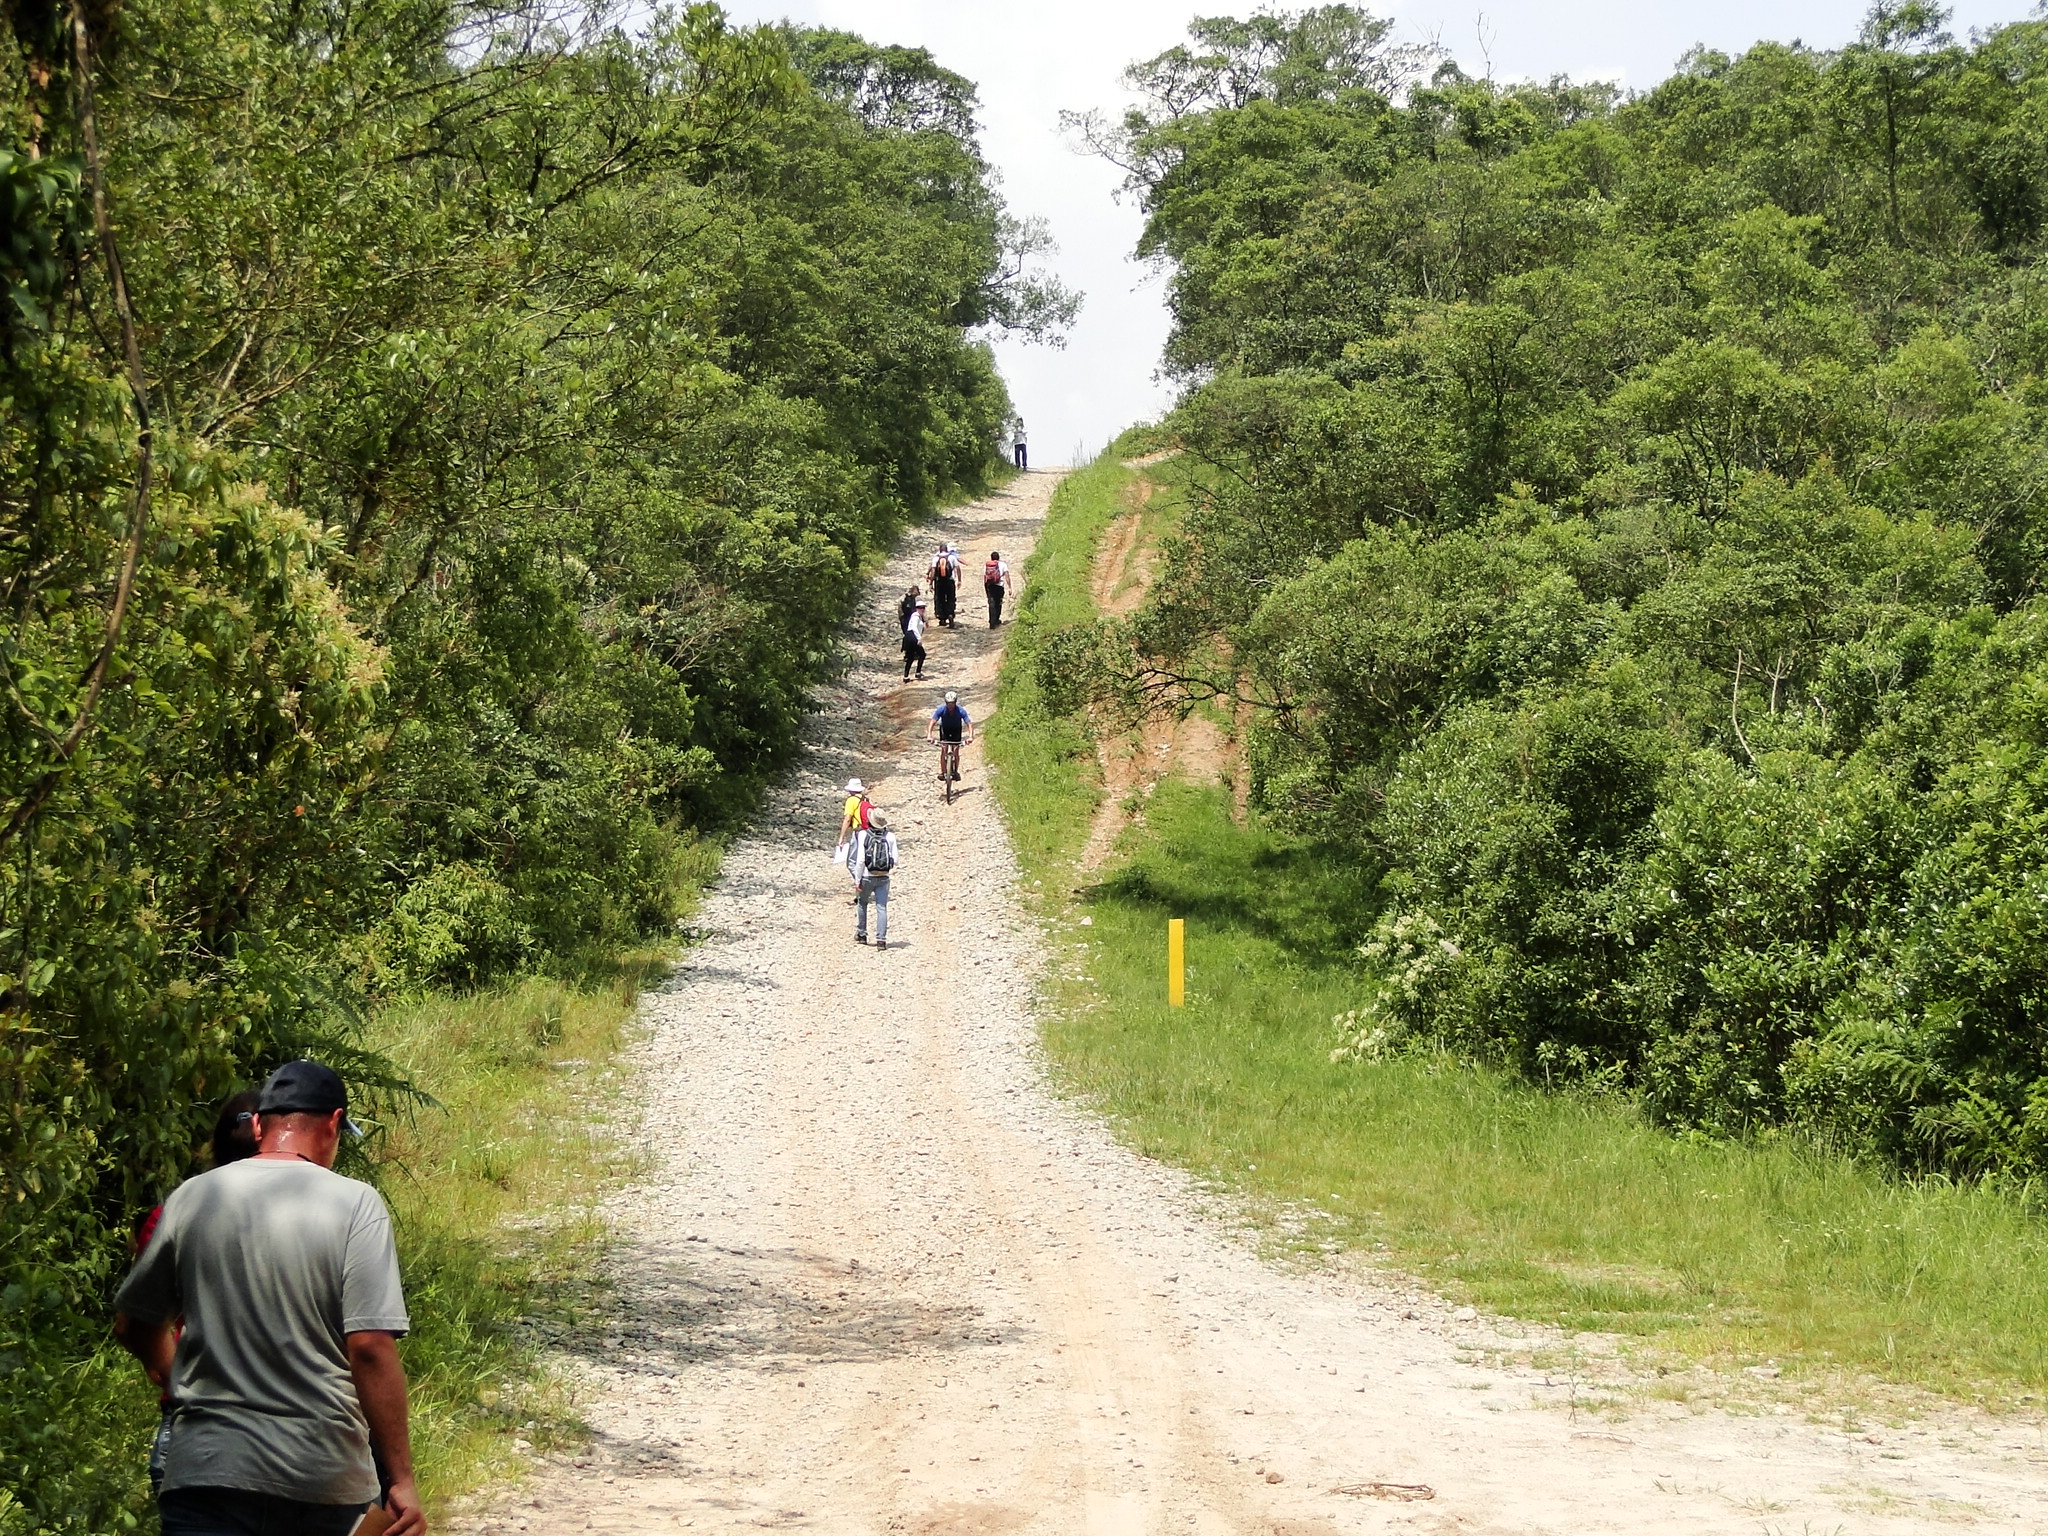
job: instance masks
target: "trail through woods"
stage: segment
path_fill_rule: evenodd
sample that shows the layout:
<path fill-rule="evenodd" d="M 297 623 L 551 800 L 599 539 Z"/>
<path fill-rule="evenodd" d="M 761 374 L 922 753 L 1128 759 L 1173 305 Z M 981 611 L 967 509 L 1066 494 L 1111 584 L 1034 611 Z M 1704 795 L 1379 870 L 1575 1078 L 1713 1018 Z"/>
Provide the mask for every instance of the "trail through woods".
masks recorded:
<path fill-rule="evenodd" d="M 595 1443 L 462 1517 L 468 1532 L 747 1530 L 1132 1536 L 1374 1532 L 1879 1532 L 2047 1529 L 2048 1450 L 2038 1429 L 1952 1413 L 1902 1428 L 1812 1421 L 1750 1377 L 1717 1394 L 1739 1411 L 1672 1404 L 1630 1380 L 1601 1345 L 1478 1318 L 1373 1273 L 1272 1263 L 1183 1176 L 1124 1149 L 1096 1119 L 1048 1091 L 1036 1049 L 1033 981 L 1048 958 L 1019 897 L 979 746 L 967 750 L 963 797 L 944 807 L 921 725 L 943 687 L 959 687 L 978 724 L 988 718 L 1003 631 L 986 629 L 977 571 L 991 545 L 1020 569 L 1058 476 L 1036 473 L 912 536 L 872 585 L 853 643 L 857 664 L 811 720 L 798 770 L 729 857 L 700 919 L 707 936 L 648 1010 L 632 1080 L 650 1165 L 612 1204 L 619 1235 L 607 1321 L 569 1349 Z M 887 954 L 854 945 L 846 877 L 828 862 L 844 779 L 857 772 L 897 823 L 903 848 Z M 926 683 L 901 686 L 892 604 L 921 570 L 934 533 L 957 540 L 969 562 L 958 631 L 933 630 Z"/>

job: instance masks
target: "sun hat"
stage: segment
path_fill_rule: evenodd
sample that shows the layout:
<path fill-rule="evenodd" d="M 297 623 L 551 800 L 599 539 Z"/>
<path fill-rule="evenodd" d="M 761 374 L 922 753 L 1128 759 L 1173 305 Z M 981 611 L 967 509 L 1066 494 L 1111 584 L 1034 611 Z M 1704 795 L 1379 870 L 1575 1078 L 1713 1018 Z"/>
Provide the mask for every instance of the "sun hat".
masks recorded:
<path fill-rule="evenodd" d="M 886 831 L 888 827 L 888 819 L 885 814 L 878 811 L 871 815 L 869 827 L 870 831 Z"/>
<path fill-rule="evenodd" d="M 845 787 L 845 793 L 864 793 L 864 785 L 860 778 L 855 777 L 849 779 Z"/>

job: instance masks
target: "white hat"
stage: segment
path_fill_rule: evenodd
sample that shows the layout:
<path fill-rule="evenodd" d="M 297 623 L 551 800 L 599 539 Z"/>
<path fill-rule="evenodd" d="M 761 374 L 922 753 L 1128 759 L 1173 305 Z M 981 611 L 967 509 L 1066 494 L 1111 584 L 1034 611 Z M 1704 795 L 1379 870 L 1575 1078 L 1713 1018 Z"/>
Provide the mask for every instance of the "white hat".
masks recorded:
<path fill-rule="evenodd" d="M 864 785 L 859 777 L 853 777 L 846 783 L 845 790 L 849 793 L 864 793 Z"/>
<path fill-rule="evenodd" d="M 949 689 L 944 696 L 944 702 L 951 703 L 957 702 L 957 693 Z"/>

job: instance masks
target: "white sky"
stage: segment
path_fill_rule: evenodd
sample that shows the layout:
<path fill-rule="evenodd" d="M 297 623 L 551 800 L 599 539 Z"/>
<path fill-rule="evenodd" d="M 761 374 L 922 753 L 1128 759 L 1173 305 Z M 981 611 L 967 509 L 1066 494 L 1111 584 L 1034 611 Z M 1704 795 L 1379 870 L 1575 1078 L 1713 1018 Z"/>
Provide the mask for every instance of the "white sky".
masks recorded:
<path fill-rule="evenodd" d="M 999 343 L 1001 363 L 1030 434 L 1034 464 L 1068 463 L 1078 450 L 1090 456 L 1126 425 L 1166 410 L 1172 393 L 1153 376 L 1167 327 L 1160 281 L 1130 258 L 1141 224 L 1135 207 L 1115 198 L 1121 175 L 1105 163 L 1072 153 L 1057 131 L 1059 109 L 1122 106 L 1118 77 L 1127 64 L 1179 42 L 1193 14 L 1250 14 L 1258 0 L 1040 0 L 1024 5 L 987 0 L 724 0 L 736 21 L 788 20 L 854 31 L 876 42 L 921 46 L 980 87 L 984 153 L 1000 170 L 1013 212 L 1047 217 L 1061 248 L 1053 267 L 1087 298 L 1064 350 Z M 1502 78 L 1607 77 L 1635 90 L 1655 84 L 1695 42 L 1735 54 L 1762 37 L 1829 48 L 1852 38 L 1867 7 L 1865 0 L 1723 0 L 1709 7 L 1663 0 L 1437 0 L 1383 0 L 1366 8 L 1394 17 L 1401 40 L 1435 39 L 1471 73 Z M 2025 17 L 2029 0 L 1956 0 L 1952 29 L 1959 34 Z M 1277 9 L 1302 9 L 1310 0 L 1285 0 Z"/>

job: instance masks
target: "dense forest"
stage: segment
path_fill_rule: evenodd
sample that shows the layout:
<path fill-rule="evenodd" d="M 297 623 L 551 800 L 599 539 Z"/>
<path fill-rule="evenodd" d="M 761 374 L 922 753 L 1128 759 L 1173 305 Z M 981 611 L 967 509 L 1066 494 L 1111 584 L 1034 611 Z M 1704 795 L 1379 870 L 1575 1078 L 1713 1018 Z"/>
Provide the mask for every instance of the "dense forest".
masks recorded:
<path fill-rule="evenodd" d="M 308 1044 L 377 1076 L 351 1049 L 350 1019 L 381 996 L 482 982 L 671 932 L 703 839 L 730 825 L 783 755 L 865 559 L 938 499 L 985 484 L 1009 405 L 984 338 L 995 328 L 1054 333 L 1075 302 L 1036 268 L 1043 234 L 1006 213 L 975 143 L 973 88 L 923 55 L 829 32 L 736 28 L 702 4 L 629 35 L 603 14 L 519 0 L 8 1 L 0 10 L 0 944 L 0 1529 L 105 1529 L 136 1475 L 71 1454 L 62 1405 L 74 1362 L 96 1345 L 133 1219 L 186 1171 L 218 1097 Z"/>
<path fill-rule="evenodd" d="M 1803 1133 L 1906 1169 L 2031 1176 L 2048 1170 L 2048 60 L 2048 23 L 2027 20 L 1958 43 L 1933 6 L 1881 4 L 1844 48 L 1761 45 L 1736 58 L 1698 50 L 1646 95 L 1575 83 L 1499 84 L 1390 42 L 1388 24 L 1347 6 L 1197 23 L 1188 42 L 1131 69 L 1140 107 L 1075 125 L 1126 170 L 1147 215 L 1142 250 L 1167 272 L 1174 324 L 1168 362 L 1188 388 L 1168 427 L 1191 467 L 1189 502 L 1147 604 L 1127 621 L 1067 630 L 1042 655 L 1046 691 L 1164 709 L 1222 708 L 1247 721 L 1257 805 L 1366 870 L 1378 899 L 1356 916 L 1367 975 L 1339 1055 L 1434 1049 L 1511 1064 L 1539 1080 L 1633 1091 L 1661 1122 L 1700 1135 Z"/>

